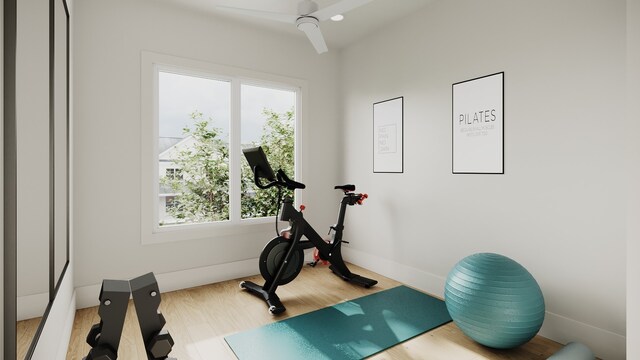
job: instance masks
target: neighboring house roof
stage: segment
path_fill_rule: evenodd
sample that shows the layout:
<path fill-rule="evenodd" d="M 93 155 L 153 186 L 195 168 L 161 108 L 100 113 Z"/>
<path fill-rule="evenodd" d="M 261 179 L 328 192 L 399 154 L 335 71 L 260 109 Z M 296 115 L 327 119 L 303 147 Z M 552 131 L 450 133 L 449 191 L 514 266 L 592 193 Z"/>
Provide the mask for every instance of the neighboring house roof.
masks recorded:
<path fill-rule="evenodd" d="M 179 151 L 192 144 L 194 139 L 193 136 L 190 135 L 185 138 L 165 137 L 160 137 L 158 145 L 159 154 L 158 158 L 160 162 L 166 162 L 164 163 L 172 162 L 175 157 Z M 175 191 L 169 186 L 161 183 L 159 186 L 159 196 L 167 196 L 174 195 Z"/>
<path fill-rule="evenodd" d="M 178 143 L 184 139 L 185 138 L 171 137 L 159 137 L 158 148 L 158 153 L 161 154 Z"/>
<path fill-rule="evenodd" d="M 178 167 L 173 162 L 178 156 L 181 151 L 192 149 L 195 147 L 197 141 L 192 135 L 188 135 L 186 138 L 163 137 L 159 138 L 159 153 L 158 158 L 159 162 L 165 164 L 160 167 L 160 177 L 164 176 L 162 172 L 164 168 L 174 168 Z M 161 184 L 159 186 L 159 196 L 166 196 L 175 195 L 175 191 L 169 186 Z"/>
<path fill-rule="evenodd" d="M 191 147 L 191 145 L 195 142 L 195 138 L 191 135 L 181 139 L 173 138 L 159 138 L 159 155 L 158 157 L 159 161 L 172 161 L 176 156 L 179 151 L 187 147 Z M 169 139 L 174 140 L 178 139 L 174 143 L 164 149 L 161 147 L 162 139 Z M 172 141 L 166 140 L 166 144 L 168 144 Z"/>

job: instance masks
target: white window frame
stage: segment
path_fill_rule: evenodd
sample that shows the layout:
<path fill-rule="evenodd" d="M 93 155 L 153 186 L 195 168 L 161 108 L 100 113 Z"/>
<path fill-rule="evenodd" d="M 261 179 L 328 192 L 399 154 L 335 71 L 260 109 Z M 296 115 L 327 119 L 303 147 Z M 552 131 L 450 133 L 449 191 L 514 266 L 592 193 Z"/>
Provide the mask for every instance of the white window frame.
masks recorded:
<path fill-rule="evenodd" d="M 295 176 L 297 181 L 303 181 L 301 155 L 302 121 L 305 116 L 307 93 L 307 81 L 233 67 L 150 52 L 144 50 L 141 54 L 141 238 L 142 244 L 149 244 L 201 239 L 267 231 L 273 227 L 274 217 L 241 219 L 241 191 L 240 186 L 241 158 L 238 154 L 233 155 L 235 149 L 240 150 L 241 136 L 240 108 L 241 85 L 259 86 L 296 92 L 295 127 Z M 160 226 L 158 210 L 159 183 L 157 151 L 159 131 L 158 106 L 158 75 L 159 71 L 231 82 L 231 111 L 229 147 L 230 146 L 229 220 L 207 223 L 185 224 Z M 300 190 L 295 190 L 296 205 L 302 201 Z"/>

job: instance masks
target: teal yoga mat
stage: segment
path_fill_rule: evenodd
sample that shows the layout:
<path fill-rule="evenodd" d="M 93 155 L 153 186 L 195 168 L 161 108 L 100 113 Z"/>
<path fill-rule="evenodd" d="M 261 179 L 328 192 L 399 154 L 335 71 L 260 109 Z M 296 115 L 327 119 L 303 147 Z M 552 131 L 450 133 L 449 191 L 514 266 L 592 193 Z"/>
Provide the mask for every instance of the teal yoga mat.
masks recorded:
<path fill-rule="evenodd" d="M 312 360 L 343 360 L 362 359 L 451 321 L 445 302 L 405 286 L 390 289 L 308 313 L 266 325 L 261 327 L 225 337 L 226 341 L 239 360 Z"/>

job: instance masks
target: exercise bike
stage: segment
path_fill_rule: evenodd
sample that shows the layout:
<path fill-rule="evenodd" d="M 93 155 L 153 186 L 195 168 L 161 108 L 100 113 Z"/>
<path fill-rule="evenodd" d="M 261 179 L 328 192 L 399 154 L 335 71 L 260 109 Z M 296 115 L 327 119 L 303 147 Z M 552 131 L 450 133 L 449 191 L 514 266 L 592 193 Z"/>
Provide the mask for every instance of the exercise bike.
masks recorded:
<path fill-rule="evenodd" d="M 300 211 L 296 210 L 291 199 L 286 198 L 281 201 L 280 220 L 289 222 L 290 227 L 281 231 L 278 236 L 270 241 L 263 250 L 259 259 L 260 272 L 266 282 L 262 286 L 249 281 L 240 282 L 240 287 L 257 296 L 262 297 L 268 306 L 269 312 L 274 315 L 282 313 L 286 310 L 276 293 L 277 287 L 291 282 L 300 272 L 304 264 L 304 250 L 314 248 L 318 250 L 319 259 L 328 261 L 332 272 L 346 281 L 368 288 L 375 285 L 377 281 L 352 273 L 345 264 L 341 252 L 342 239 L 346 207 L 361 204 L 367 198 L 366 194 L 354 193 L 355 185 L 341 185 L 334 188 L 343 191 L 344 196 L 341 202 L 337 223 L 330 227 L 329 233 L 334 232 L 331 243 L 326 242 L 311 226 L 303 217 L 303 205 Z M 258 188 L 263 189 L 278 187 L 280 192 L 283 188 L 291 190 L 306 188 L 304 184 L 289 179 L 281 169 L 274 173 L 261 147 L 242 150 L 254 174 L 254 182 Z M 266 184 L 261 183 L 264 178 Z M 303 235 L 307 239 L 302 241 Z"/>

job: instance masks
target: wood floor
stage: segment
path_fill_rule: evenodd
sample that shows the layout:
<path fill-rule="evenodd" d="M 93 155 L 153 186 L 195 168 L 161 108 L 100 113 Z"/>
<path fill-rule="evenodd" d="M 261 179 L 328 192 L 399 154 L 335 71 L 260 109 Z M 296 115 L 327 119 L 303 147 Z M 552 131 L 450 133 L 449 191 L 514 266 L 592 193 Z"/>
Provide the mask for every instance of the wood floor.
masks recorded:
<path fill-rule="evenodd" d="M 16 333 L 17 359 L 24 359 L 31 343 L 36 333 L 38 327 L 43 317 L 35 318 L 17 322 L 16 329 Z"/>
<path fill-rule="evenodd" d="M 379 280 L 378 285 L 371 289 L 356 287 L 335 277 L 326 267 L 320 265 L 315 268 L 305 267 L 300 275 L 292 282 L 278 289 L 278 294 L 287 308 L 286 315 L 275 317 L 269 314 L 264 303 L 257 298 L 239 289 L 239 280 L 235 280 L 162 294 L 161 310 L 167 321 L 166 327 L 176 341 L 171 356 L 181 360 L 203 360 L 236 359 L 224 340 L 224 336 L 253 328 L 278 320 L 315 310 L 341 302 L 400 285 L 400 283 L 350 264 L 353 272 Z M 545 359 L 560 348 L 560 344 L 539 336 L 527 344 L 512 350 L 495 350 L 481 346 L 464 336 L 453 322 L 398 345 L 370 358 L 375 360 L 390 359 L 454 359 L 458 360 L 473 359 Z M 90 348 L 85 342 L 86 335 L 93 324 L 99 322 L 97 307 L 78 310 L 75 319 L 67 359 L 79 360 L 86 356 Z M 119 360 L 146 359 L 134 307 L 130 301 L 118 355 Z M 256 276 L 246 279 L 262 283 L 262 278 Z"/>

